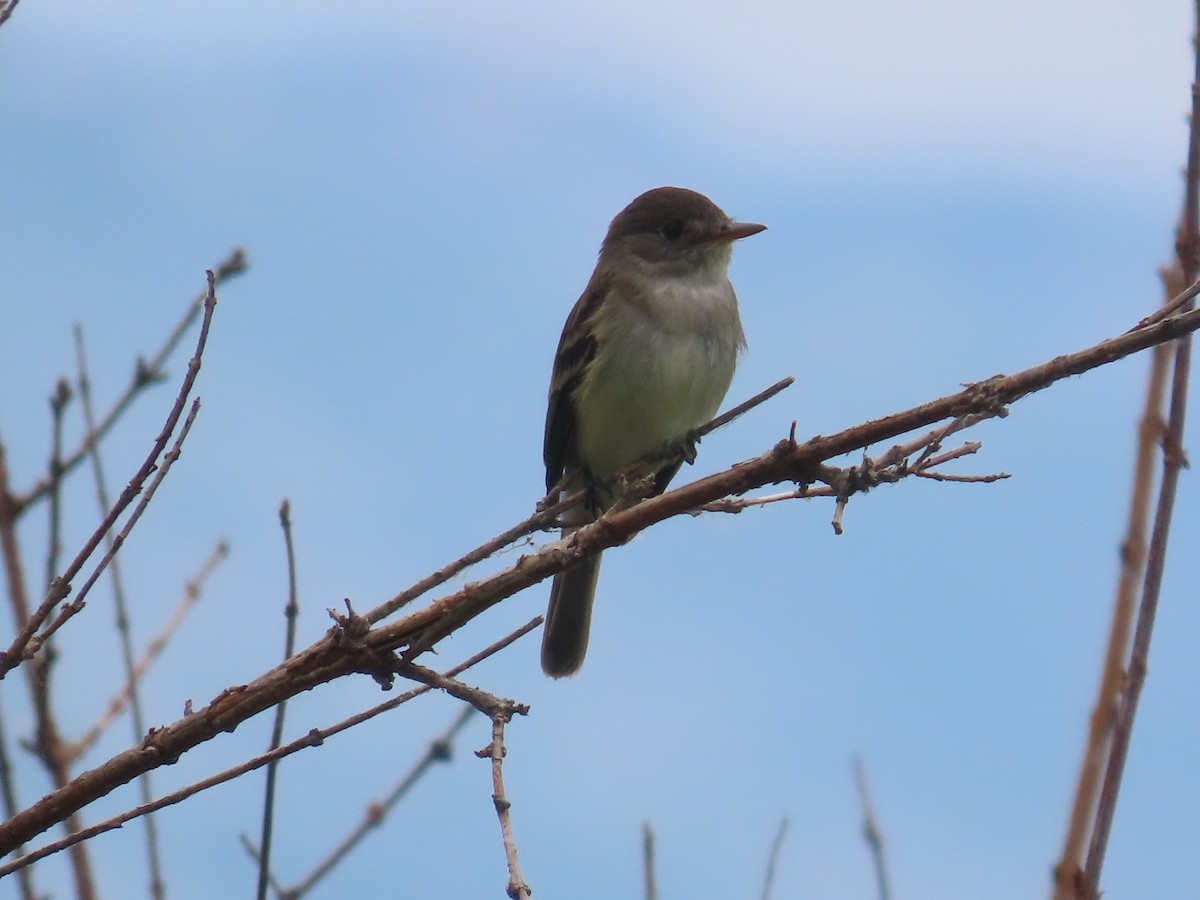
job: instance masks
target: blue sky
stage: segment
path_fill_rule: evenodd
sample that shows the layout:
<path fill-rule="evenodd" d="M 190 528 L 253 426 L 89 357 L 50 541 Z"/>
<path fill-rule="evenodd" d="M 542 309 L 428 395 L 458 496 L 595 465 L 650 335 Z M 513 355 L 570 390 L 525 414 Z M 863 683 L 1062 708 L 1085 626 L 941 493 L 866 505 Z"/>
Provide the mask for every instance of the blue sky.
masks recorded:
<path fill-rule="evenodd" d="M 553 348 L 611 217 L 637 193 L 662 183 L 689 186 L 770 231 L 738 245 L 732 272 L 750 345 L 729 395 L 732 404 L 790 373 L 796 386 L 704 443 L 692 477 L 759 453 L 788 432 L 827 433 L 1120 333 L 1160 301 L 1155 268 L 1168 258 L 1181 193 L 1191 20 L 1184 4 L 1101 10 L 1083 2 L 788 4 L 399 4 L 27 2 L 0 31 L 0 96 L 6 176 L 0 180 L 0 431 L 19 487 L 46 465 L 49 391 L 72 367 L 71 325 L 84 324 L 99 401 L 122 388 L 136 353 L 152 352 L 214 263 L 243 243 L 254 268 L 224 290 L 198 388 L 204 406 L 182 459 L 124 553 L 138 637 L 149 639 L 217 538 L 229 538 L 232 553 L 147 688 L 148 719 L 159 724 L 276 664 L 282 645 L 283 557 L 275 510 L 289 496 L 295 521 L 305 644 L 321 636 L 343 596 L 365 609 L 527 514 L 541 492 L 541 425 Z M 849 759 L 863 753 L 886 834 L 898 897 L 1043 896 L 1059 848 L 1106 634 L 1146 360 L 1136 358 L 1054 387 L 972 434 L 985 448 L 957 471 L 1014 474 L 995 486 L 904 483 L 851 501 L 843 537 L 833 536 L 825 500 L 664 524 L 606 557 L 588 662 L 575 680 L 553 683 L 539 674 L 536 635 L 478 669 L 471 680 L 533 707 L 509 732 L 508 782 L 526 876 L 542 897 L 639 896 L 641 821 L 656 826 L 663 896 L 756 895 L 778 818 L 791 820 L 777 875 L 777 896 L 873 897 Z M 1192 476 L 1184 476 L 1151 668 L 1106 872 L 1107 897 L 1195 897 L 1197 743 L 1193 544 L 1198 526 Z M 500 895 L 505 875 L 487 768 L 468 753 L 488 741 L 483 719 L 467 728 L 455 762 L 434 772 L 317 897 L 390 889 L 427 898 Z M 297 881 L 457 714 L 448 698 L 427 698 L 284 766 L 276 861 L 283 882 Z M 161 816 L 172 898 L 246 894 L 255 877 L 236 836 L 256 829 L 260 781 L 250 777 Z M 65 637 L 58 683 L 66 729 L 82 730 L 118 678 L 108 598 L 99 594 Z M 167 387 L 145 398 L 104 450 L 114 485 L 134 472 L 173 397 Z M 260 752 L 270 727 L 264 718 L 155 774 L 160 791 Z M 545 586 L 509 600 L 444 644 L 438 659 L 450 665 L 544 610 Z M 330 723 L 381 699 L 365 677 L 311 693 L 291 706 L 289 734 Z M 141 886 L 140 831 L 135 825 L 91 844 L 104 881 Z M 70 487 L 66 546 L 78 546 L 95 521 L 90 489 L 82 478 Z M 43 517 L 23 530 L 29 572 L 40 571 Z M 30 725 L 14 680 L 4 709 L 11 731 Z M 89 808 L 89 821 L 135 804 L 132 788 Z M 47 788 L 26 760 L 20 790 L 28 803 Z M 62 889 L 65 876 L 50 864 L 38 875 L 43 889 Z M 124 723 L 101 748 L 114 753 L 131 741 Z"/>

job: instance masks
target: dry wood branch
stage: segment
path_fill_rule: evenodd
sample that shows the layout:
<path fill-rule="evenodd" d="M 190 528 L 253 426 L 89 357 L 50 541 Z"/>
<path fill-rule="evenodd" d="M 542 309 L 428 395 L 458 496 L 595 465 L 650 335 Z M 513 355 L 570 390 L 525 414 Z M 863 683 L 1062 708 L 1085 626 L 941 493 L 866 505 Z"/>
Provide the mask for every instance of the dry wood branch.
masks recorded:
<path fill-rule="evenodd" d="M 112 554 L 108 569 L 110 577 L 115 610 L 115 623 L 122 651 L 122 659 L 128 688 L 133 738 L 137 741 L 145 732 L 145 724 L 134 672 L 135 666 L 131 625 L 119 559 L 115 554 L 115 539 L 110 530 L 105 537 L 108 552 Z M 82 326 L 77 324 L 74 329 L 77 369 L 77 383 L 87 434 L 92 434 L 96 427 Z M 149 815 L 145 817 L 146 843 L 151 895 L 156 900 L 162 900 L 165 894 L 157 829 L 154 817 Z M 104 515 L 111 506 L 98 442 L 91 440 L 89 452 L 100 515 Z M 149 803 L 154 794 L 150 772 L 138 778 L 142 802 Z M 51 582 L 56 567 L 48 575 L 47 591 Z"/>
<path fill-rule="evenodd" d="M 773 889 L 778 861 L 786 834 L 788 826 L 788 820 L 786 816 L 781 819 L 772 843 L 768 857 L 761 896 L 762 900 L 770 900 Z"/>
<path fill-rule="evenodd" d="M 566 568 L 582 557 L 624 543 L 641 531 L 665 519 L 688 512 L 726 496 L 738 496 L 769 483 L 812 481 L 814 468 L 826 460 L 942 422 L 966 416 L 980 419 L 1004 414 L 1006 406 L 1061 379 L 1076 375 L 1195 330 L 1200 324 L 1200 311 L 1191 311 L 1008 376 L 997 376 L 936 400 L 827 436 L 818 436 L 801 445 L 787 438 L 760 456 L 627 508 L 606 513 L 593 523 L 522 558 L 503 571 L 446 595 L 394 622 L 379 625 L 360 638 L 363 649 L 379 657 L 404 648 L 407 661 L 503 599 Z M 334 640 L 339 629 L 248 684 L 229 687 L 200 711 L 151 733 L 141 745 L 117 755 L 0 825 L 0 854 L 44 830 L 69 811 L 80 808 L 140 774 L 182 754 L 286 698 L 362 668 L 362 659 Z"/>
<path fill-rule="evenodd" d="M 312 729 L 304 736 L 277 749 L 202 780 L 163 797 L 88 827 L 0 866 L 0 879 L 37 861 L 95 836 L 120 828 L 128 822 L 152 812 L 179 803 L 196 794 L 229 781 L 304 749 L 321 746 L 326 739 L 432 691 L 434 685 L 422 684 L 366 711 L 357 714 L 324 729 Z M 539 616 L 446 672 L 446 677 L 453 677 L 506 648 L 542 624 L 543 618 Z M 187 717 L 200 715 L 189 711 Z"/>
<path fill-rule="evenodd" d="M 1129 656 L 1128 673 L 1112 729 L 1112 739 L 1083 872 L 1080 878 L 1072 880 L 1079 896 L 1090 900 L 1100 896 L 1100 881 L 1141 692 L 1145 681 L 1149 651 L 1161 592 L 1169 536 L 1180 473 L 1186 461 L 1182 452 L 1190 376 L 1192 341 L 1190 332 L 1175 343 L 1163 466 L 1135 627 Z M 1196 31 L 1193 35 L 1194 64 L 1188 149 L 1182 221 L 1176 237 L 1176 257 L 1185 282 L 1195 282 L 1200 271 L 1200 0 L 1193 5 Z M 1190 314 L 1196 302 L 1192 296 L 1183 302 L 1184 315 Z"/>
<path fill-rule="evenodd" d="M 528 708 L 515 705 L 509 701 L 504 701 L 492 708 L 492 742 L 476 754 L 482 758 L 490 758 L 493 778 L 493 804 L 498 815 L 509 875 L 506 891 L 511 900 L 529 900 L 533 891 L 526 881 L 521 870 L 511 818 L 511 803 L 508 799 L 504 788 L 502 766 L 506 750 L 504 744 L 504 729 L 514 713 L 525 714 Z"/>
<path fill-rule="evenodd" d="M 294 653 L 298 608 L 295 557 L 290 512 L 290 501 L 283 499 L 279 512 L 280 523 L 284 538 L 288 581 L 288 600 L 285 607 L 286 633 L 283 659 L 287 660 Z M 262 825 L 258 856 L 259 874 L 257 889 L 258 900 L 266 900 L 269 883 L 275 793 L 279 760 L 272 760 L 267 766 Z M 286 700 L 280 702 L 275 709 L 275 716 L 269 750 L 276 750 L 282 742 L 286 708 Z"/>
<path fill-rule="evenodd" d="M 8 1 L 0 5 L 0 25 L 3 25 L 10 17 L 20 1 L 21 0 L 6 0 Z"/>
<path fill-rule="evenodd" d="M 216 302 L 214 274 L 210 271 L 208 275 L 209 286 L 204 305 L 204 316 L 195 352 L 189 362 L 181 388 L 164 426 L 145 461 L 122 492 L 115 504 L 62 575 L 57 577 L 38 609 L 23 622 L 21 630 L 8 649 L 0 653 L 0 678 L 35 653 L 42 642 L 78 610 L 78 599 L 66 608 L 36 641 L 33 636 L 70 591 L 71 583 L 120 516 L 142 490 L 142 486 L 155 470 L 180 418 L 200 367 L 202 355 Z M 7 491 L 7 472 L 0 452 L 0 540 L 12 531 L 19 511 Z M 7 555 L 8 543 L 5 539 L 5 561 L 11 577 L 15 567 Z M 98 577 L 103 568 L 99 567 L 93 577 Z"/>
<path fill-rule="evenodd" d="M 891 900 L 891 887 L 886 860 L 883 835 L 869 789 L 864 766 L 860 757 L 854 757 L 853 768 L 863 816 L 863 833 L 872 857 L 878 890 L 879 900 Z"/>
<path fill-rule="evenodd" d="M 1136 608 L 1137 590 L 1144 571 L 1149 516 L 1157 459 L 1165 425 L 1162 413 L 1170 351 L 1170 345 L 1160 345 L 1152 349 L 1150 373 L 1142 416 L 1138 426 L 1138 436 L 1131 497 L 1125 537 L 1121 545 L 1121 566 L 1098 695 L 1090 718 L 1088 739 L 1077 782 L 1062 853 L 1055 869 L 1054 900 L 1071 900 L 1082 895 L 1082 866 L 1110 746 L 1112 733 L 1126 677 L 1126 665 Z M 1180 293 L 1184 273 L 1176 265 L 1161 272 L 1167 302 Z"/>
<path fill-rule="evenodd" d="M 655 853 L 655 833 L 649 822 L 644 822 L 643 827 L 643 862 L 644 884 L 644 900 L 657 900 L 658 896 Z"/>

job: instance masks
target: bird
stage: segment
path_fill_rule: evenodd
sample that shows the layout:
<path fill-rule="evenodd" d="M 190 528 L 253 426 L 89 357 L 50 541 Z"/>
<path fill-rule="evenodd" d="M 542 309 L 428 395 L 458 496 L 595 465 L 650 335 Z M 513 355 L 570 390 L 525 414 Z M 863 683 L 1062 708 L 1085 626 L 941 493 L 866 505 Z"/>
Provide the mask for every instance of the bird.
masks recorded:
<path fill-rule="evenodd" d="M 762 232 L 767 226 L 734 221 L 707 197 L 690 189 L 666 186 L 643 192 L 616 215 L 606 232 L 593 273 L 566 320 L 554 359 L 547 403 L 543 450 L 548 494 L 588 490 L 588 501 L 564 513 L 560 520 L 563 539 L 590 522 L 620 499 L 602 483 L 616 472 L 656 452 L 685 451 L 653 472 L 652 494 L 664 491 L 690 449 L 694 430 L 714 416 L 731 383 L 738 356 L 747 347 L 736 296 L 727 274 L 734 241 Z M 584 661 L 601 558 L 597 553 L 554 575 L 541 647 L 541 666 L 554 679 L 576 674 Z"/>

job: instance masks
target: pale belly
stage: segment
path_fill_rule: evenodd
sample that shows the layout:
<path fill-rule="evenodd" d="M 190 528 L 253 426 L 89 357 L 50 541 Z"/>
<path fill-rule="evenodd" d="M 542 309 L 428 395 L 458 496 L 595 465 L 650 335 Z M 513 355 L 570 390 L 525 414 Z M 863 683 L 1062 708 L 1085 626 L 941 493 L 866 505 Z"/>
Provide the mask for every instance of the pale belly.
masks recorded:
<path fill-rule="evenodd" d="M 604 362 L 596 367 L 577 394 L 576 452 L 593 477 L 603 478 L 683 436 L 715 416 L 732 380 L 738 348 L 737 344 L 697 334 L 664 334 L 651 329 L 638 329 L 642 336 L 632 340 L 627 331 L 618 339 L 619 345 L 602 354 Z"/>

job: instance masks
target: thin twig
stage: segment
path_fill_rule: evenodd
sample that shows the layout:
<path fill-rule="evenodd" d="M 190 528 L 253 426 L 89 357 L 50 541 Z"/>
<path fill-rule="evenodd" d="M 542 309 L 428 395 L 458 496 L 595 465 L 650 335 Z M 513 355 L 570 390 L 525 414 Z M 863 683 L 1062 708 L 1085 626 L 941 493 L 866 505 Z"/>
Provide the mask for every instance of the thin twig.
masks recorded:
<path fill-rule="evenodd" d="M 43 590 L 48 590 L 57 570 L 62 549 L 61 538 L 61 488 L 63 475 L 62 462 L 62 440 L 64 412 L 72 397 L 70 385 L 65 379 L 59 379 L 55 392 L 50 399 L 52 414 L 52 443 L 51 456 L 48 468 L 51 476 L 51 488 L 49 492 L 49 531 L 47 551 L 46 573 Z"/>
<path fill-rule="evenodd" d="M 432 684 L 421 684 L 385 702 L 324 729 L 313 729 L 304 736 L 267 753 L 202 780 L 156 800 L 110 818 L 31 852 L 0 867 L 0 878 L 55 853 L 103 833 L 120 828 L 126 823 L 154 811 L 179 803 L 200 792 L 227 782 L 306 748 L 320 746 L 327 739 L 434 690 Z M 542 624 L 543 617 L 537 617 L 446 672 L 445 677 L 454 677 L 504 649 Z"/>
<path fill-rule="evenodd" d="M 861 757 L 856 756 L 853 760 L 853 769 L 863 815 L 863 834 L 870 850 L 877 883 L 879 900 L 890 900 L 892 892 L 886 859 L 883 834 L 874 805 L 871 798 L 864 766 Z"/>
<path fill-rule="evenodd" d="M 490 758 L 493 782 L 492 800 L 499 820 L 509 876 L 506 891 L 511 900 L 529 900 L 533 891 L 526 881 L 521 870 L 511 818 L 511 803 L 507 798 L 503 782 L 502 765 L 506 750 L 504 744 L 504 728 L 514 713 L 522 710 L 509 702 L 506 708 L 497 708 L 492 711 L 492 741 L 486 748 L 476 753 L 482 758 Z"/>
<path fill-rule="evenodd" d="M 2 707 L 0 707 L 0 795 L 3 801 L 3 807 L 5 818 L 14 815 L 20 808 L 17 798 L 8 751 L 9 743 L 2 712 Z M 27 866 L 18 873 L 21 896 L 21 900 L 38 900 L 38 893 L 33 882 L 33 869 Z M 24 854 L 24 847 L 19 847 L 16 852 L 20 854 Z"/>
<path fill-rule="evenodd" d="M 657 900 L 658 896 L 655 851 L 655 833 L 649 822 L 643 822 L 643 854 L 644 894 L 645 900 Z"/>
<path fill-rule="evenodd" d="M 132 632 L 119 561 L 114 555 L 109 566 L 115 610 L 115 622 L 122 650 L 122 660 L 129 692 L 132 731 L 134 740 L 139 740 L 146 731 L 136 680 Z M 82 326 L 76 324 L 74 331 L 77 367 L 77 382 L 87 434 L 92 434 L 96 427 Z M 145 817 L 146 840 L 151 896 L 157 900 L 162 900 L 165 892 L 156 821 L 151 814 Z M 90 446 L 89 452 L 100 515 L 111 508 L 98 441 L 84 442 Z M 149 803 L 154 794 L 150 772 L 138 778 L 142 803 Z M 114 538 L 110 530 L 105 536 L 108 551 L 113 553 Z"/>
<path fill-rule="evenodd" d="M 3 25 L 10 17 L 20 1 L 21 0 L 8 0 L 0 6 L 0 25 Z"/>
<path fill-rule="evenodd" d="M 283 659 L 287 660 L 294 652 L 298 608 L 295 559 L 290 513 L 290 502 L 285 498 L 280 505 L 279 517 L 285 545 L 288 583 L 288 601 L 285 607 L 286 635 Z M 259 855 L 259 876 L 257 890 L 258 900 L 266 900 L 269 880 L 276 781 L 279 761 L 275 759 L 267 765 L 264 802 Z M 283 700 L 275 707 L 275 716 L 269 750 L 273 751 L 281 746 L 287 701 Z"/>
<path fill-rule="evenodd" d="M 1087 846 L 1125 679 L 1138 590 L 1144 572 L 1149 514 L 1158 454 L 1164 430 L 1163 406 L 1170 349 L 1168 344 L 1153 348 L 1145 401 L 1137 432 L 1137 447 L 1126 533 L 1121 545 L 1121 564 L 1101 679 L 1095 704 L 1090 718 L 1088 739 L 1078 778 L 1062 853 L 1054 872 L 1054 900 L 1069 900 L 1081 896 L 1084 853 Z M 1166 299 L 1176 295 L 1184 276 L 1176 265 L 1161 272 Z"/>
<path fill-rule="evenodd" d="M 782 848 L 788 826 L 788 819 L 785 815 L 781 820 L 768 855 L 761 896 L 762 900 L 770 900 L 773 888 L 778 861 Z"/>
<path fill-rule="evenodd" d="M 121 493 L 116 503 L 88 540 L 64 573 L 57 577 L 36 611 L 30 616 L 8 649 L 0 654 L 0 677 L 22 662 L 29 653 L 36 652 L 37 644 L 30 646 L 34 634 L 71 590 L 71 581 L 83 567 L 119 517 L 142 489 L 142 485 L 156 468 L 180 418 L 199 370 L 216 302 L 214 273 L 207 272 L 209 286 L 204 306 L 204 315 L 195 352 L 190 361 L 178 395 L 164 425 L 145 461 Z M 8 519 L 16 514 L 12 511 L 10 495 L 6 497 L 5 482 L 0 480 L 0 537 Z M 60 627 L 65 618 L 60 614 L 62 621 L 48 629 L 47 634 Z"/>
<path fill-rule="evenodd" d="M 1182 451 L 1187 408 L 1192 341 L 1189 335 L 1176 341 L 1162 474 L 1129 663 L 1128 676 L 1113 731 L 1112 743 L 1082 878 L 1082 896 L 1088 900 L 1099 896 L 1100 880 L 1140 696 L 1146 676 L 1148 656 L 1163 579 L 1168 541 L 1180 473 L 1185 462 Z M 1186 282 L 1195 282 L 1200 264 L 1200 33 L 1193 35 L 1194 67 L 1183 217 L 1176 242 L 1177 258 Z M 1194 4 L 1194 20 L 1200 32 L 1200 2 Z M 1191 313 L 1195 299 L 1186 300 L 1184 316 Z"/>

